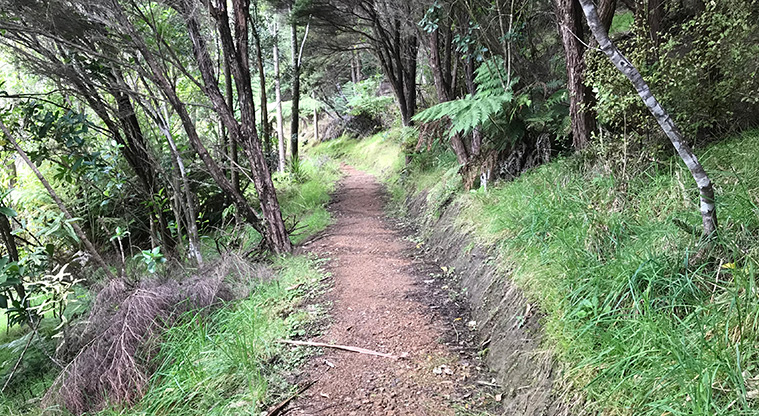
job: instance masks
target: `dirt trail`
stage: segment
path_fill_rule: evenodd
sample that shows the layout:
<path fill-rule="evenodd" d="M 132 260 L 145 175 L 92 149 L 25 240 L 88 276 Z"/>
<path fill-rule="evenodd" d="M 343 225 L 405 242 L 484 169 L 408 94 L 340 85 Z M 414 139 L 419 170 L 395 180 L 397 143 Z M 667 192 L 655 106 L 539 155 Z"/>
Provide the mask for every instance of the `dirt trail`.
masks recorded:
<path fill-rule="evenodd" d="M 454 415 L 454 402 L 461 398 L 462 387 L 473 368 L 440 342 L 449 326 L 429 312 L 429 305 L 421 303 L 414 294 L 424 277 L 415 272 L 409 253 L 414 244 L 403 239 L 402 233 L 385 222 L 383 217 L 382 188 L 373 177 L 349 167 L 344 167 L 346 175 L 332 208 L 336 223 L 326 230 L 325 237 L 306 247 L 321 256 L 331 259 L 328 268 L 334 277 L 334 289 L 328 296 L 333 303 L 331 324 L 326 333 L 312 341 L 361 347 L 398 356 L 407 354 L 407 358 L 395 360 L 326 348 L 325 354 L 312 359 L 307 370 L 308 376 L 319 381 L 290 406 L 289 415 Z"/>

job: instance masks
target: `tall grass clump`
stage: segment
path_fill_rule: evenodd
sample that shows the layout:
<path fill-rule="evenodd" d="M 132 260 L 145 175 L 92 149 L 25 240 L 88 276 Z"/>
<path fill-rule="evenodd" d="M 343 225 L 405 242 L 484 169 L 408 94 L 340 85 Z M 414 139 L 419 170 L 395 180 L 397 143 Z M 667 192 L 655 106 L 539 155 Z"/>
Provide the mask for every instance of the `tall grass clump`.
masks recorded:
<path fill-rule="evenodd" d="M 275 183 L 282 212 L 289 226 L 295 226 L 295 231 L 291 237 L 294 243 L 299 243 L 309 236 L 325 229 L 331 222 L 330 216 L 326 208 L 340 176 L 339 164 L 334 160 L 323 155 L 306 155 L 305 158 L 292 165 L 290 171 L 284 175 L 275 175 Z"/>
<path fill-rule="evenodd" d="M 484 241 L 498 247 L 501 268 L 511 270 L 512 279 L 545 311 L 544 328 L 564 367 L 566 383 L 584 391 L 587 400 L 580 413 L 612 415 L 736 415 L 759 414 L 759 357 L 755 346 L 759 343 L 759 294 L 757 286 L 759 211 L 755 201 L 759 192 L 759 175 L 754 163 L 759 154 L 759 131 L 708 148 L 702 158 L 718 189 L 718 211 L 721 221 L 719 239 L 706 260 L 692 261 L 699 242 L 697 233 L 688 233 L 685 224 L 699 225 L 697 189 L 690 183 L 686 168 L 675 160 L 650 165 L 633 175 L 586 172 L 572 159 L 565 159 L 539 168 L 489 192 L 478 192 L 465 196 L 460 223 Z"/>

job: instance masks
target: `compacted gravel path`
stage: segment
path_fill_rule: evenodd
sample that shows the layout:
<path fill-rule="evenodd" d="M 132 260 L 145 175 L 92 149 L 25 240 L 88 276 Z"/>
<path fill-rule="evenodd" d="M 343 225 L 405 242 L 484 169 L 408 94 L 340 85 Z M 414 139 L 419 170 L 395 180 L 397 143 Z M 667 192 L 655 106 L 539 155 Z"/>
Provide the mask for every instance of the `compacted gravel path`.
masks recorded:
<path fill-rule="evenodd" d="M 397 359 L 374 356 L 326 348 L 325 353 L 312 359 L 306 370 L 308 378 L 317 382 L 291 404 L 286 415 L 453 415 L 456 401 L 461 406 L 461 392 L 473 369 L 442 343 L 445 331 L 451 327 L 429 311 L 430 307 L 413 295 L 425 277 L 420 275 L 409 255 L 415 245 L 405 239 L 401 231 L 386 222 L 383 211 L 383 189 L 373 176 L 345 166 L 345 175 L 331 209 L 336 222 L 326 230 L 324 236 L 306 247 L 322 257 L 330 259 L 327 269 L 333 274 L 334 288 L 327 296 L 332 305 L 330 326 L 324 334 L 308 341 L 360 347 L 401 357 Z"/>

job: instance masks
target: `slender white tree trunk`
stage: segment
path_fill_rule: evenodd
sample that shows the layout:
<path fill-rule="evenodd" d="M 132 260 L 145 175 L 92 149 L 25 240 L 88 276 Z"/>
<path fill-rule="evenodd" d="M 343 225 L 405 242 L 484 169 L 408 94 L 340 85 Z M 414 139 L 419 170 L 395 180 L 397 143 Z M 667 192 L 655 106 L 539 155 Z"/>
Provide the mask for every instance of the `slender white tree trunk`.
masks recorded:
<path fill-rule="evenodd" d="M 707 174 L 690 147 L 683 139 L 680 131 L 669 113 L 662 107 L 637 69 L 621 52 L 611 41 L 605 28 L 602 24 L 597 13 L 596 8 L 592 0 L 579 0 L 591 30 L 601 49 L 620 72 L 624 74 L 631 82 L 641 98 L 670 140 L 673 146 L 690 171 L 700 191 L 700 209 L 703 225 L 703 234 L 708 237 L 717 230 L 717 218 L 713 186 Z"/>
<path fill-rule="evenodd" d="M 314 142 L 317 143 L 320 141 L 319 132 L 319 122 L 318 109 L 316 105 L 314 105 L 313 113 L 314 123 Z M 313 92 L 312 97 L 315 102 L 315 92 L 314 94 Z"/>
<path fill-rule="evenodd" d="M 159 129 L 166 138 L 176 165 L 179 171 L 182 182 L 182 188 L 185 198 L 185 219 L 187 223 L 188 246 L 189 256 L 195 260 L 199 266 L 203 266 L 203 258 L 200 250 L 199 235 L 197 224 L 197 215 L 195 209 L 195 204 L 184 164 L 169 127 L 169 120 L 167 108 L 162 109 L 162 121 L 159 125 Z M 237 169 L 233 165 L 232 169 Z"/>

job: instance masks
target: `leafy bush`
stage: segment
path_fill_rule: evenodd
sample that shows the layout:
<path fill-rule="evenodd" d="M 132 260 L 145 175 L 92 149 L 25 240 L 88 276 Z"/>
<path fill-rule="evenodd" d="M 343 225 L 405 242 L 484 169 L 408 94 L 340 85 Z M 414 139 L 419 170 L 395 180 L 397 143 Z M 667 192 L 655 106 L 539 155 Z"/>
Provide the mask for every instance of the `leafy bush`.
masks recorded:
<path fill-rule="evenodd" d="M 757 73 L 759 65 L 759 8 L 756 1 L 717 0 L 706 3 L 703 11 L 681 23 L 673 24 L 663 33 L 659 45 L 654 44 L 640 22 L 635 22 L 632 29 L 633 37 L 618 42 L 621 49 L 638 68 L 664 106 L 670 110 L 686 136 L 701 137 L 741 129 L 756 123 L 755 113 L 759 108 L 759 77 Z M 587 81 L 597 93 L 598 100 L 595 106 L 600 122 L 614 132 L 633 131 L 643 136 L 657 129 L 654 121 L 630 84 L 612 65 L 602 53 L 590 50 L 585 54 L 588 65 Z M 670 15 L 678 13 L 677 5 L 670 5 L 667 10 Z"/>

